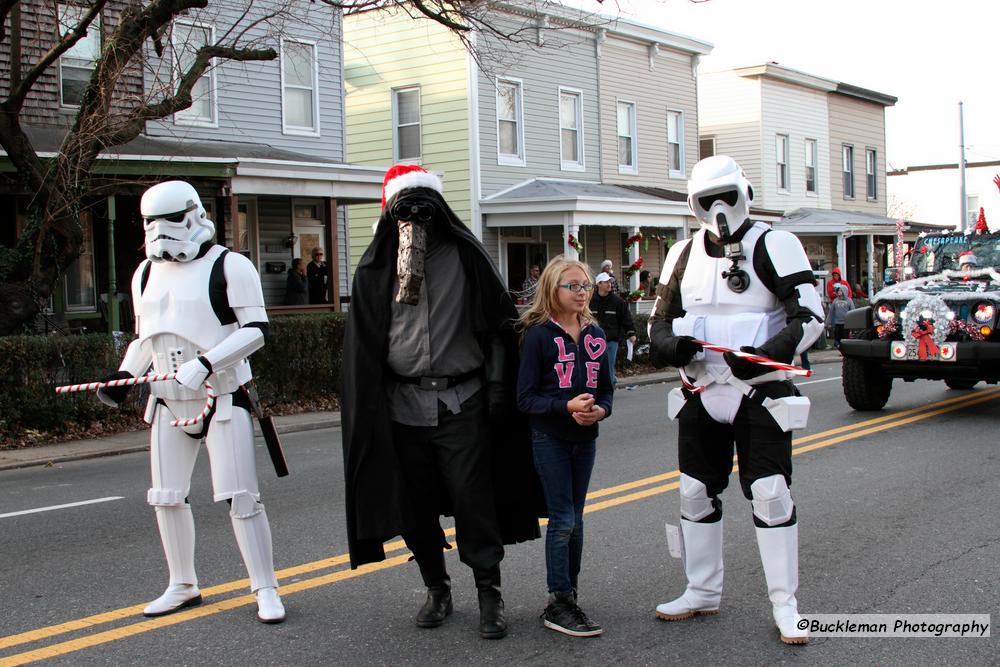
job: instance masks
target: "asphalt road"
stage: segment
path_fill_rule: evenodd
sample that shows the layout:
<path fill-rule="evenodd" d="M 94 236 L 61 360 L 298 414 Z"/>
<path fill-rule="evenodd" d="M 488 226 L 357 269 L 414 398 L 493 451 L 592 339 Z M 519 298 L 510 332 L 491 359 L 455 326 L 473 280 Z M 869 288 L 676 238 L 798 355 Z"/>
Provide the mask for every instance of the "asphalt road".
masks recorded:
<path fill-rule="evenodd" d="M 262 449 L 258 457 L 264 497 L 273 530 L 276 562 L 289 618 L 281 626 L 258 625 L 224 503 L 212 505 L 207 459 L 198 463 L 191 495 L 198 527 L 197 561 L 205 605 L 164 619 L 144 620 L 138 611 L 166 585 L 166 571 L 151 510 L 145 503 L 148 473 L 145 453 L 0 472 L 0 666 L 48 658 L 52 664 L 264 665 L 389 664 L 767 664 L 781 662 L 820 664 L 998 664 L 994 639 L 927 639 L 817 638 L 805 647 L 782 646 L 773 627 L 748 507 L 735 478 L 724 496 L 726 581 L 721 615 L 668 624 L 654 619 L 654 606 L 682 592 L 684 580 L 679 562 L 667 554 L 663 523 L 677 521 L 676 428 L 664 415 L 666 384 L 618 392 L 614 417 L 603 425 L 589 503 L 580 604 L 607 629 L 601 639 L 572 639 L 543 628 L 538 619 L 546 598 L 542 540 L 510 547 L 502 568 L 510 636 L 501 642 L 478 639 L 476 595 L 469 571 L 449 552 L 456 607 L 453 616 L 438 630 L 418 630 L 411 621 L 424 596 L 416 567 L 398 547 L 379 568 L 347 569 L 339 429 L 284 435 L 292 476 L 276 480 Z M 800 611 L 825 613 L 999 613 L 1000 511 L 996 426 L 1000 412 L 1000 390 L 982 385 L 970 392 L 948 391 L 942 383 L 896 384 L 889 405 L 882 413 L 854 413 L 842 400 L 838 364 L 824 364 L 801 388 L 814 402 L 809 428 L 796 434 L 793 489 L 800 517 L 801 553 Z M 118 499 L 30 513 L 25 511 L 106 498 Z"/>

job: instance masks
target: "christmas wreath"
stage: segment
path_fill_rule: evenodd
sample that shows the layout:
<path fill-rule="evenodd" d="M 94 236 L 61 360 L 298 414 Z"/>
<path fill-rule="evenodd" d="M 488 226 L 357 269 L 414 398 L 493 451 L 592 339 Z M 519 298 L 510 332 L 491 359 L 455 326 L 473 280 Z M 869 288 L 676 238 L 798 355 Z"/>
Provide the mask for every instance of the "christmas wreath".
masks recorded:
<path fill-rule="evenodd" d="M 573 248 L 578 254 L 582 254 L 583 250 L 583 246 L 577 238 L 571 233 L 567 236 L 567 242 L 569 246 Z"/>

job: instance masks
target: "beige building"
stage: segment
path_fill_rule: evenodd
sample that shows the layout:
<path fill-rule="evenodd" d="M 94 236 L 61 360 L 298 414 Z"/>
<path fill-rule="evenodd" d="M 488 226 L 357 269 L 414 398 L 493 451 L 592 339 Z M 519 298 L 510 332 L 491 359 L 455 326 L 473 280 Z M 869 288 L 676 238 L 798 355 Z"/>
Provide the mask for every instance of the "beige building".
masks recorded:
<path fill-rule="evenodd" d="M 867 292 L 870 285 L 879 285 L 886 247 L 892 243 L 896 222 L 886 216 L 885 108 L 897 102 L 893 96 L 809 74 L 771 62 L 760 65 L 707 73 L 699 76 L 699 143 L 701 156 L 726 153 L 742 164 L 755 189 L 755 205 L 784 213 L 775 227 L 789 230 L 801 238 L 819 282 L 825 283 L 836 266 L 847 280 Z"/>

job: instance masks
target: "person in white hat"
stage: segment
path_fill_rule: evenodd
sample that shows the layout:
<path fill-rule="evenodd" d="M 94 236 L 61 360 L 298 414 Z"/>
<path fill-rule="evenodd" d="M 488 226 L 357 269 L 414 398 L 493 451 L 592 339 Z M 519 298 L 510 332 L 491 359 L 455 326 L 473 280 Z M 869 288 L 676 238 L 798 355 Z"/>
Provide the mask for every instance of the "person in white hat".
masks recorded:
<path fill-rule="evenodd" d="M 595 278 L 596 290 L 591 298 L 589 306 L 605 334 L 608 347 L 608 361 L 610 370 L 612 387 L 616 385 L 615 363 L 621 341 L 630 340 L 634 344 L 636 340 L 634 321 L 628 303 L 612 290 L 611 276 L 606 272 L 601 272 Z"/>

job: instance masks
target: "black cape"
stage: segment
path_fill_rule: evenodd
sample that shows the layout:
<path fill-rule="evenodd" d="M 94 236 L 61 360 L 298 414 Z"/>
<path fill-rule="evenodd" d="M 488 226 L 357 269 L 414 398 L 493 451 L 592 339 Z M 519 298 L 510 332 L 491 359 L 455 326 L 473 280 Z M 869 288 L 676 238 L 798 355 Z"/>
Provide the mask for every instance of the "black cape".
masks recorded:
<path fill-rule="evenodd" d="M 401 483 L 385 389 L 387 345 L 398 244 L 397 226 L 389 214 L 394 197 L 386 206 L 378 222 L 374 237 L 359 263 L 355 272 L 343 348 L 341 399 L 348 541 L 352 568 L 386 559 L 382 543 L 406 531 L 406 499 Z M 491 421 L 489 431 L 496 509 L 505 545 L 540 537 L 538 518 L 544 515 L 544 501 L 532 460 L 530 427 L 526 417 L 514 409 L 504 419 Z M 473 298 L 473 330 L 487 355 L 487 337 L 499 334 L 504 342 L 504 384 L 511 404 L 515 405 L 518 362 L 517 335 L 513 328 L 518 313 L 491 258 L 477 239 L 436 192 L 421 188 L 421 193 L 435 200 L 446 218 L 436 222 L 440 233 L 448 233 L 454 238 Z M 442 507 L 441 514 L 450 514 L 450 508 Z"/>

